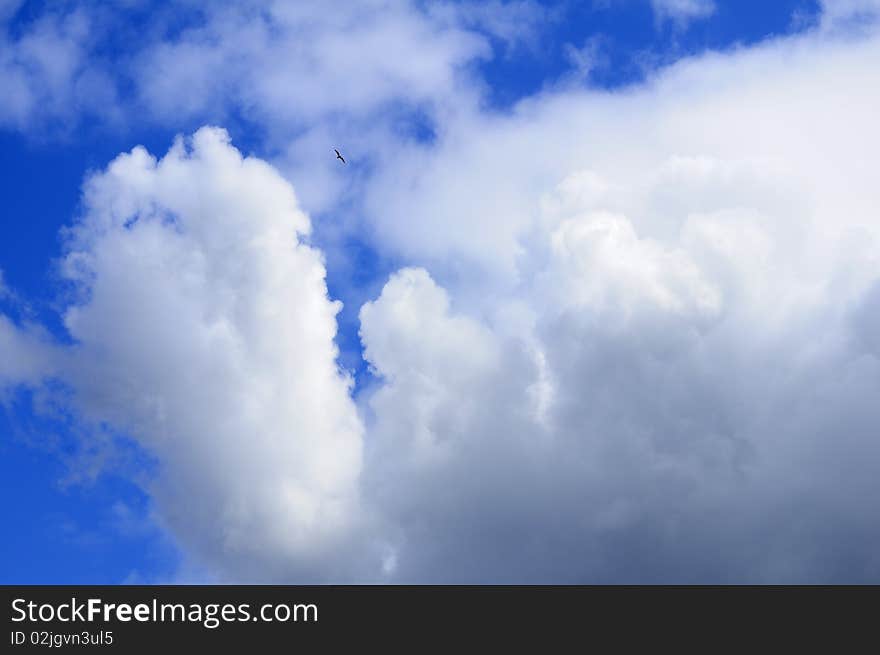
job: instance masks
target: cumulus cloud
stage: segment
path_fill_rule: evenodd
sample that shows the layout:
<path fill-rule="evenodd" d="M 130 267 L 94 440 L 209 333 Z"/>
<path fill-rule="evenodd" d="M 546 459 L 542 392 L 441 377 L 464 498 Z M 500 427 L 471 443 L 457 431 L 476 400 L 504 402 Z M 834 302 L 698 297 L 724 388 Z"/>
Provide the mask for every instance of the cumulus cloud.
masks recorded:
<path fill-rule="evenodd" d="M 328 299 L 322 256 L 300 240 L 311 228 L 288 183 L 263 161 L 243 157 L 230 145 L 225 131 L 204 127 L 188 141 L 180 140 L 158 161 L 141 147 L 120 156 L 86 183 L 84 194 L 85 215 L 69 229 L 61 273 L 74 286 L 76 300 L 64 311 L 64 324 L 72 340 L 59 378 L 72 390 L 74 410 L 85 425 L 108 426 L 137 440 L 158 462 L 159 474 L 149 485 L 160 519 L 187 550 L 220 575 L 248 579 L 323 579 L 344 573 L 320 568 L 328 554 L 342 548 L 359 518 L 357 486 L 361 465 L 362 428 L 349 394 L 351 381 L 336 368 L 334 338 L 339 304 Z M 17 350 L 5 322 L 0 325 L 1 347 Z"/>
<path fill-rule="evenodd" d="M 192 556 L 224 579 L 287 581 L 512 582 L 866 582 L 880 577 L 873 499 L 877 496 L 880 289 L 880 192 L 874 180 L 880 46 L 875 27 L 827 29 L 832 16 L 854 15 L 828 3 L 823 24 L 806 34 L 683 60 L 640 84 L 613 92 L 553 87 L 500 115 L 468 102 L 436 117 L 443 125 L 430 145 L 396 137 L 393 155 L 372 152 L 362 208 L 379 255 L 408 261 L 360 311 L 360 337 L 375 380 L 353 401 L 351 381 L 338 371 L 334 341 L 338 305 L 328 298 L 322 254 L 302 242 L 311 225 L 289 186 L 271 166 L 238 153 L 221 130 L 205 128 L 158 160 L 137 147 L 86 183 L 83 216 L 68 232 L 62 270 L 77 292 L 63 316 L 73 346 L 50 346 L 32 328 L 2 319 L 0 350 L 26 354 L 0 372 L 9 380 L 55 375 L 67 384 L 82 423 L 108 425 L 136 439 L 161 465 L 150 486 L 160 519 Z M 264 18 L 229 9 L 165 46 L 169 55 L 202 72 L 221 70 L 230 55 L 217 43 L 231 37 L 251 64 L 262 61 Z M 268 111 L 314 88 L 288 89 L 268 66 L 266 77 L 239 84 L 260 120 L 278 125 L 334 111 L 333 99 L 306 99 L 283 115 Z M 480 42 L 446 30 L 426 36 L 419 18 L 393 12 L 370 27 L 417 47 L 421 34 L 446 63 L 480 55 Z M 413 99 L 475 93 L 444 65 L 440 76 L 374 52 L 369 69 L 413 85 Z M 171 111 L 199 113 L 216 90 L 210 80 Z M 344 101 L 369 113 L 388 98 L 352 89 Z M 350 65 L 320 49 L 328 77 Z M 285 9 L 275 19 L 297 25 L 306 10 Z"/>
<path fill-rule="evenodd" d="M 488 327 L 451 309 L 448 294 L 423 269 L 405 269 L 392 276 L 377 300 L 367 304 L 360 310 L 366 357 L 383 381 L 368 400 L 373 415 L 364 484 L 371 503 L 382 508 L 395 561 L 394 581 L 484 581 L 492 579 L 530 579 L 545 568 L 516 569 L 514 560 L 532 549 L 529 543 L 515 543 L 522 529 L 542 530 L 539 505 L 550 499 L 531 486 L 537 479 L 523 455 L 540 451 L 541 438 L 536 399 L 528 384 L 536 372 L 534 360 L 516 343 L 502 340 Z"/>
<path fill-rule="evenodd" d="M 366 356 L 384 381 L 369 401 L 380 479 L 372 485 L 398 529 L 397 574 L 405 580 L 510 581 L 865 581 L 880 575 L 875 546 L 879 537 L 867 499 L 877 493 L 876 397 L 880 383 L 875 337 L 880 244 L 871 161 L 880 146 L 869 107 L 880 107 L 873 70 L 880 57 L 876 35 L 842 39 L 819 31 L 746 50 L 685 60 L 641 86 L 619 92 L 552 92 L 523 102 L 509 117 L 470 117 L 457 123 L 433 150 L 414 148 L 371 189 L 373 216 L 389 247 L 433 271 L 404 270 L 361 313 Z"/>
<path fill-rule="evenodd" d="M 429 262 L 447 270 L 472 264 L 502 276 L 516 277 L 517 258 L 529 244 L 528 231 L 549 229 L 555 220 L 544 207 L 556 186 L 577 173 L 583 183 L 572 188 L 567 197 L 579 194 L 590 207 L 628 216 L 638 231 L 668 238 L 677 233 L 688 215 L 748 207 L 784 220 L 767 222 L 770 230 L 794 229 L 830 203 L 836 203 L 867 226 L 864 204 L 851 193 L 853 187 L 869 192 L 870 148 L 851 146 L 874 135 L 865 126 L 878 99 L 868 78 L 877 54 L 876 37 L 844 42 L 814 34 L 773 41 L 743 51 L 688 59 L 654 76 L 645 84 L 613 92 L 590 90 L 551 92 L 524 101 L 508 116 L 467 115 L 449 124 L 446 137 L 432 148 L 415 146 L 395 154 L 369 191 L 371 218 L 383 235 L 382 247 L 393 249 L 413 261 Z M 844 95 L 858 98 L 842 110 L 835 99 Z"/>

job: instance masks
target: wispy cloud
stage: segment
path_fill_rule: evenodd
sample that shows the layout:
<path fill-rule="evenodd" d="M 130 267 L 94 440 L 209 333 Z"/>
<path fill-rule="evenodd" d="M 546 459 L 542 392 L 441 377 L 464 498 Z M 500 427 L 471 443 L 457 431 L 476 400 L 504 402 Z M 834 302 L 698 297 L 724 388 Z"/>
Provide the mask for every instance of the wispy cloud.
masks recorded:
<path fill-rule="evenodd" d="M 717 8 L 714 0 L 649 0 L 659 23 L 670 21 L 680 28 L 685 27 L 692 22 L 710 17 L 715 13 Z"/>

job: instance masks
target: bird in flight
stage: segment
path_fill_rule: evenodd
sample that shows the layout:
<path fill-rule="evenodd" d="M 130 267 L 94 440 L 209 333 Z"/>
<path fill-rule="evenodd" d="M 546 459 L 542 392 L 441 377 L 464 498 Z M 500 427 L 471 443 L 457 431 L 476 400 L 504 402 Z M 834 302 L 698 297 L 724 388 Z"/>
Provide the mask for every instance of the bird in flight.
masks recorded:
<path fill-rule="evenodd" d="M 336 158 L 341 160 L 343 162 L 341 163 L 346 163 L 345 160 L 338 150 L 334 148 L 334 150 L 336 154 Z"/>

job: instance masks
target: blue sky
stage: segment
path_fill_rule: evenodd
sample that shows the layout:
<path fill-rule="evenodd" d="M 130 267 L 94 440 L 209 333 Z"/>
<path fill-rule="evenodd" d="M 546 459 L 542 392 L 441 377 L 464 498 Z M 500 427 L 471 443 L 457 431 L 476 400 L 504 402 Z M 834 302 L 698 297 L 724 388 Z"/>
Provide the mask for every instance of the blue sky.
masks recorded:
<path fill-rule="evenodd" d="M 693 92 L 699 105 L 702 91 L 690 91 L 705 83 L 707 89 L 732 84 L 741 72 L 745 82 L 743 97 L 753 98 L 748 80 L 759 77 L 760 57 L 767 56 L 774 74 L 786 75 L 787 44 L 792 44 L 793 81 L 811 75 L 809 52 L 831 52 L 844 63 L 861 57 L 869 59 L 875 51 L 857 49 L 874 37 L 837 36 L 817 1 L 789 0 L 773 3 L 717 0 L 706 13 L 693 16 L 681 8 L 701 3 L 672 3 L 677 8 L 666 14 L 646 0 L 611 0 L 603 3 L 514 3 L 511 7 L 493 5 L 482 14 L 479 5 L 416 3 L 406 9 L 406 21 L 423 21 L 408 56 L 422 65 L 407 82 L 409 71 L 379 72 L 374 80 L 368 71 L 351 73 L 365 79 L 363 92 L 353 77 L 350 96 L 337 86 L 348 78 L 329 62 L 330 77 L 322 78 L 322 63 L 317 63 L 316 79 L 307 78 L 307 72 L 291 81 L 272 77 L 257 64 L 296 56 L 295 51 L 261 51 L 257 35 L 253 60 L 244 55 L 244 70 L 235 70 L 235 55 L 213 69 L 211 47 L 223 49 L 224 32 L 221 19 L 213 36 L 206 38 L 198 32 L 211 18 L 192 8 L 184 15 L 175 2 L 153 11 L 134 5 L 126 10 L 107 10 L 100 3 L 8 3 L 0 14 L 5 35 L 0 48 L 8 50 L 0 71 L 9 88 L 31 88 L 30 102 L 0 111 L 0 198 L 3 198 L 2 236 L 0 236 L 0 278 L 8 293 L 0 295 L 0 312 L 25 335 L 32 325 L 46 331 L 44 341 L 77 350 L 77 338 L 64 327 L 63 313 L 81 302 L 71 287 L 88 283 L 64 278 L 59 266 L 70 251 L 64 240 L 65 228 L 99 212 L 96 201 L 83 202 L 83 181 L 96 174 L 98 177 L 118 155 L 142 144 L 152 155 L 163 156 L 177 135 L 191 135 L 204 124 L 220 125 L 227 130 L 232 145 L 244 154 L 267 160 L 293 188 L 311 218 L 312 234 L 300 237 L 320 252 L 325 262 L 329 298 L 345 303 L 337 318 L 338 333 L 333 338 L 340 349 L 338 364 L 353 376 L 349 401 L 364 423 L 367 462 L 374 447 L 381 452 L 386 434 L 398 434 L 390 405 L 417 407 L 421 401 L 406 398 L 409 391 L 399 387 L 413 365 L 397 362 L 404 355 L 406 334 L 386 345 L 381 335 L 394 334 L 393 313 L 383 314 L 397 288 L 387 281 L 396 270 L 423 268 L 437 281 L 437 288 L 445 286 L 451 303 L 449 312 L 460 312 L 461 318 L 450 318 L 450 331 L 475 344 L 487 335 L 514 333 L 522 316 L 535 314 L 538 327 L 517 342 L 549 339 L 548 343 L 584 342 L 573 327 L 540 319 L 548 312 L 540 302 L 514 296 L 534 281 L 550 280 L 550 289 L 568 289 L 556 266 L 532 277 L 528 271 L 541 271 L 547 250 L 525 255 L 500 252 L 481 258 L 485 246 L 449 228 L 442 216 L 467 216 L 455 202 L 471 180 L 481 189 L 473 193 L 483 199 L 504 195 L 507 181 L 494 190 L 481 160 L 478 134 L 493 135 L 486 148 L 514 140 L 519 144 L 541 133 L 528 122 L 532 105 L 537 116 L 546 112 L 548 124 L 565 115 L 567 103 L 581 103 L 579 93 L 586 93 L 585 117 L 596 107 L 596 120 L 605 120 L 604 98 L 625 98 L 656 86 L 658 78 L 683 95 Z M 106 415 L 73 401 L 66 405 L 68 386 L 76 398 L 84 398 L 102 368 L 20 384 L 11 373 L 5 391 L 0 369 L 0 389 L 4 403 L 0 406 L 0 467 L 5 481 L 2 515 L 7 526 L 7 538 L 3 540 L 2 581 L 5 583 L 119 583 L 189 579 L 313 580 L 300 572 L 329 569 L 338 573 L 313 579 L 338 579 L 339 574 L 353 580 L 374 579 L 362 572 L 359 558 L 343 554 L 329 564 L 316 564 L 312 555 L 302 556 L 306 564 L 278 565 L 278 555 L 266 555 L 265 570 L 242 565 L 238 558 L 216 553 L 210 544 L 228 536 L 232 528 L 217 534 L 190 534 L 175 527 L 175 521 L 186 521 L 169 508 L 168 494 L 178 494 L 179 504 L 187 507 L 185 479 L 169 485 L 164 493 L 148 480 L 167 465 L 167 450 L 152 451 L 151 442 L 114 413 Z M 401 544 L 418 542 L 419 536 L 406 537 L 414 510 L 389 501 L 387 523 L 396 524 L 387 536 L 373 525 L 357 538 L 373 543 L 382 555 L 382 571 L 393 571 L 401 563 L 401 580 L 509 580 L 515 578 L 523 553 L 506 553 L 498 557 L 500 568 L 491 570 L 478 568 L 503 534 L 545 530 L 549 534 L 539 558 L 552 560 L 557 552 L 579 552 L 578 559 L 596 557 L 606 568 L 574 567 L 570 578 L 550 565 L 538 568 L 530 581 L 637 581 L 819 580 L 827 573 L 847 582 L 869 580 L 880 572 L 877 563 L 860 551 L 849 561 L 827 562 L 822 539 L 831 539 L 809 521 L 767 538 L 747 536 L 764 518 L 808 502 L 813 493 L 798 481 L 780 482 L 777 487 L 756 474 L 757 483 L 743 493 L 755 498 L 755 506 L 727 506 L 720 499 L 731 491 L 709 489 L 692 508 L 679 514 L 678 500 L 656 506 L 646 500 L 643 509 L 633 508 L 633 498 L 646 498 L 650 493 L 622 481 L 601 476 L 577 493 L 609 498 L 607 507 L 594 510 L 609 526 L 651 509 L 679 517 L 679 528 L 689 535 L 687 549 L 663 543 L 656 569 L 621 571 L 621 564 L 608 555 L 597 555 L 604 548 L 637 553 L 632 540 L 644 529 L 651 538 L 671 528 L 640 523 L 642 528 L 587 535 L 558 529 L 546 514 L 558 510 L 563 521 L 575 521 L 577 503 L 564 494 L 551 492 L 515 520 L 516 511 L 505 508 L 504 495 L 490 487 L 469 510 L 467 498 L 437 504 L 437 525 L 446 526 L 421 555 L 409 557 Z M 667 425 L 666 432 L 656 437 L 658 462 L 664 471 L 692 466 L 688 448 L 703 453 L 702 442 L 682 448 L 692 430 L 731 434 L 731 475 L 747 475 L 751 452 L 760 459 L 767 450 L 756 435 L 774 432 L 773 417 L 799 403 L 799 389 L 787 388 L 769 400 L 751 396 L 749 362 L 761 355 L 724 340 L 728 331 L 736 332 L 735 326 L 705 336 L 706 361 L 693 355 L 669 366 L 689 371 L 688 375 L 664 377 L 672 388 L 691 389 L 654 403 L 648 400 L 631 407 L 625 401 L 604 417 L 617 425 L 631 424 L 633 433 L 655 423 Z M 652 343 L 661 330 L 674 329 L 679 336 L 703 330 L 721 319 L 703 317 L 713 312 L 714 295 L 702 287 L 695 291 L 695 318 L 682 328 L 675 317 L 638 318 L 638 322 L 617 336 L 597 335 L 605 356 L 625 387 L 636 385 L 631 400 L 643 392 L 633 380 L 657 383 L 648 361 L 665 361 L 663 352 L 677 352 L 674 339 L 639 361 L 637 348 Z M 793 376 L 798 367 L 824 366 L 831 372 L 828 386 L 815 392 L 829 408 L 829 414 L 813 418 L 804 413 L 800 428 L 788 426 L 785 430 L 813 431 L 845 415 L 851 426 L 853 459 L 874 447 L 858 420 L 870 421 L 870 404 L 861 405 L 849 388 L 833 386 L 835 379 L 843 384 L 875 384 L 873 373 L 864 368 L 843 369 L 853 357 L 832 350 L 812 355 L 808 349 L 784 359 Z M 869 264 L 857 275 L 830 264 L 831 276 L 840 275 L 841 311 L 813 326 L 806 317 L 811 309 L 792 310 L 794 318 L 781 319 L 754 339 L 773 352 L 788 353 L 800 336 L 836 329 L 842 315 L 865 316 L 871 330 L 871 280 L 876 277 Z M 712 513 L 713 502 L 734 514 L 745 541 L 768 558 L 757 555 L 728 572 L 713 562 L 713 556 L 695 557 L 690 549 L 716 547 L 723 531 L 714 520 L 698 518 Z M 634 271 L 627 280 L 641 280 L 642 288 L 658 288 L 657 296 L 692 283 L 691 263 L 665 271 L 663 262 L 677 262 L 680 251 L 658 255 L 660 263 L 645 275 Z M 194 55 L 192 76 L 174 80 L 168 69 L 151 70 L 150 64 L 161 60 L 162 48 L 169 43 L 189 45 L 180 57 L 204 47 L 208 53 L 203 60 Z M 611 400 L 560 401 L 557 419 L 574 421 L 584 429 L 603 429 L 588 409 Z M 74 43 L 75 64 L 67 69 L 57 62 L 42 69 L 27 58 L 35 50 L 29 35 L 40 34 L 47 58 L 56 56 L 56 43 Z M 851 521 L 841 520 L 840 530 L 869 544 L 876 538 L 866 514 L 852 504 Z M 757 264 L 752 272 L 736 272 L 742 281 L 721 292 L 721 298 L 751 298 L 750 276 L 775 275 Z M 788 539 L 811 534 L 817 549 L 792 558 L 789 566 L 779 561 Z M 396 278 L 427 294 L 419 312 L 431 315 L 436 300 L 434 282 L 416 275 Z M 510 370 L 497 379 L 513 379 L 533 369 L 519 363 L 524 356 L 500 346 L 500 358 Z M 643 238 L 632 247 L 645 248 L 646 257 L 666 246 L 645 245 L 650 238 L 664 234 L 660 222 L 645 226 L 631 218 Z M 677 108 L 669 97 L 677 91 L 661 92 L 657 105 L 701 126 L 702 115 Z M 451 478 L 425 473 L 425 490 L 471 474 L 468 464 L 460 464 Z M 672 161 L 679 155 L 712 157 L 713 140 L 706 136 L 705 154 L 694 145 L 662 153 Z M 688 477 L 686 481 L 657 477 L 657 489 L 668 489 L 673 498 L 678 489 L 700 484 Z M 548 185 L 534 206 L 547 203 L 548 194 L 564 191 L 567 170 Z M 703 403 L 712 419 L 695 419 L 695 389 L 708 385 Z M 554 453 L 542 466 L 548 467 L 538 480 L 579 476 L 566 468 L 554 474 L 550 469 L 558 459 Z M 586 354 L 554 355 L 553 344 L 540 356 L 541 361 L 580 362 Z M 639 465 L 620 453 L 611 456 L 620 465 L 622 475 L 639 476 Z M 82 436 L 98 427 L 113 437 L 110 451 L 102 451 L 99 441 Z M 342 183 L 332 158 L 332 147 L 339 147 L 349 160 Z M 428 236 L 416 238 L 401 228 L 392 234 L 387 221 L 412 220 L 412 229 Z M 484 419 L 462 430 L 477 436 L 481 430 L 517 431 L 505 423 L 486 429 Z M 425 177 L 396 165 L 387 151 L 400 152 L 401 162 L 424 167 Z M 604 288 L 634 294 L 633 307 L 640 307 L 642 295 L 611 279 Z M 773 478 L 789 468 L 780 462 L 790 459 L 784 455 L 772 460 L 765 473 Z M 626 207 L 627 201 L 613 201 L 614 210 L 655 215 L 648 204 L 643 208 Z M 498 526 L 496 534 L 471 540 L 474 525 Z M 516 401 L 511 397 L 493 410 L 493 414 L 514 416 Z M 499 459 L 512 476 L 529 467 L 518 460 Z M 445 325 L 443 315 L 421 333 L 424 340 Z M 868 2 L 856 20 L 869 27 L 873 8 Z M 374 474 L 367 464 L 357 485 L 372 485 Z M 261 561 L 259 543 L 243 549 L 252 561 Z M 741 174 L 738 159 L 732 154 L 728 181 Z M 571 373 L 561 363 L 554 378 L 561 386 Z M 418 212 L 437 210 L 437 222 L 429 216 L 422 231 Z M 420 476 L 402 465 L 396 474 L 403 481 Z M 373 302 L 372 325 L 360 311 L 364 303 Z M 413 189 L 412 196 L 389 197 L 389 189 Z M 731 315 L 750 316 L 758 305 L 731 310 Z M 731 366 L 724 377 L 731 385 L 717 383 L 714 371 Z M 483 452 L 477 445 L 466 449 L 469 458 L 480 458 Z M 516 281 L 506 280 L 512 262 L 520 269 Z M 396 74 L 403 80 L 400 86 L 381 91 Z M 612 157 L 608 161 L 608 180 L 620 169 Z M 92 26 L 90 36 L 76 28 L 78 19 Z M 509 306 L 496 306 L 495 299 L 512 293 Z M 591 299 L 599 292 L 591 289 L 570 292 Z M 535 171 L 536 189 L 551 172 Z M 422 76 L 436 74 L 437 81 L 421 87 Z M 452 358 L 457 351 L 451 345 L 437 361 Z M 201 86 L 205 76 L 230 76 Z M 362 508 L 374 501 L 361 499 L 356 513 L 370 514 Z M 639 101 L 626 104 L 626 111 L 639 112 Z M 649 418 L 642 424 L 633 414 L 644 410 Z M 742 369 L 730 363 L 730 357 L 742 357 Z M 816 452 L 823 452 L 825 440 L 817 436 Z M 580 167 L 605 174 L 599 164 Z M 763 216 L 774 204 L 756 205 Z M 737 408 L 752 420 L 733 418 Z M 751 100 L 760 116 L 761 96 Z M 462 361 L 480 359 L 491 347 Z M 457 573 L 442 574 L 444 561 Z M 343 105 L 337 106 L 332 96 L 341 92 Z M 847 208 L 851 215 L 861 215 L 856 204 Z M 819 71 L 817 83 L 834 73 Z M 492 383 L 491 398 L 504 384 Z M 695 207 L 704 191 L 693 191 Z M 506 211 L 506 201 L 498 200 L 498 212 Z M 866 246 L 865 262 L 871 262 L 871 246 Z M 537 296 L 550 298 L 555 291 L 540 291 Z M 638 144 L 621 146 L 638 154 Z M 727 535 L 728 543 L 739 543 L 737 535 Z M 819 573 L 817 562 L 826 562 L 825 573 Z M 393 133 L 395 141 L 376 146 Z M 589 279 L 606 269 L 590 269 Z M 704 267 L 703 260 L 694 255 L 695 266 Z M 792 306 L 803 296 L 792 292 Z M 539 230 L 539 221 L 522 230 Z M 372 337 L 366 358 L 363 343 Z M 716 464 L 705 464 L 708 477 Z M 379 213 L 376 206 L 397 208 Z M 854 482 L 854 492 L 868 482 Z M 529 501 L 517 500 L 520 508 L 529 506 Z M 601 133 L 587 143 L 602 142 Z M 427 496 L 422 501 L 426 506 L 435 506 Z M 318 166 L 313 158 L 329 157 Z M 859 366 L 869 367 L 871 354 Z M 599 312 L 578 326 L 602 316 Z M 628 348 L 626 339 L 641 345 Z M 389 127 L 389 115 L 399 116 Z M 841 332 L 841 342 L 852 339 Z M 504 22 L 505 11 L 514 21 Z M 179 71 L 190 65 L 181 60 Z M 825 198 L 813 207 L 825 207 Z M 578 71 L 577 61 L 588 67 Z M 739 254 L 748 259 L 754 252 Z"/>

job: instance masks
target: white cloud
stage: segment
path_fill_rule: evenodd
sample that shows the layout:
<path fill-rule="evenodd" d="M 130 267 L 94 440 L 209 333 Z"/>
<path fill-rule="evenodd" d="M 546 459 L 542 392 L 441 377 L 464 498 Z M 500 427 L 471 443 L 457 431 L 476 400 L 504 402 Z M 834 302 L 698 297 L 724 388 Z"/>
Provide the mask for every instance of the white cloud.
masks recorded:
<path fill-rule="evenodd" d="M 682 27 L 696 20 L 704 19 L 714 14 L 717 8 L 714 0 L 650 0 L 652 8 L 658 21 L 661 22 L 669 20 Z"/>
<path fill-rule="evenodd" d="M 7 23 L 16 6 L 0 7 L 0 81 L 7 91 L 0 106 L 0 124 L 27 130 L 53 121 L 72 126 L 85 114 L 113 123 L 136 119 L 174 127 L 186 120 L 225 120 L 231 115 L 245 115 L 267 131 L 267 141 L 283 140 L 276 150 L 284 150 L 294 136 L 323 129 L 356 142 L 356 135 L 378 121 L 387 126 L 386 114 L 404 109 L 437 112 L 462 90 L 468 63 L 492 55 L 489 35 L 511 46 L 526 41 L 543 13 L 537 5 L 523 1 L 503 11 L 500 5 L 430 5 L 392 0 L 363 0 L 338 4 L 328 11 L 327 6 L 254 0 L 228 5 L 180 1 L 146 16 L 140 3 L 82 7 L 65 2 L 21 20 L 13 31 Z M 133 32 L 130 20 L 147 21 L 143 28 Z M 124 52 L 116 41 L 125 38 Z"/>
<path fill-rule="evenodd" d="M 831 24 L 850 19 L 863 21 L 867 23 L 872 19 L 876 19 L 880 11 L 880 2 L 877 0 L 821 0 L 823 20 L 826 24 Z"/>
<path fill-rule="evenodd" d="M 349 394 L 350 381 L 336 369 L 334 337 L 338 304 L 328 299 L 322 255 L 299 241 L 311 228 L 288 183 L 263 161 L 240 156 L 221 129 L 203 128 L 187 143 L 181 140 L 158 162 L 141 147 L 119 157 L 85 184 L 85 215 L 69 230 L 62 272 L 76 287 L 79 299 L 64 312 L 64 323 L 74 343 L 60 377 L 73 390 L 75 407 L 85 424 L 107 425 L 136 439 L 159 462 L 158 477 L 147 486 L 156 501 L 159 519 L 198 561 L 233 579 L 343 579 L 346 568 L 322 569 L 331 553 L 343 548 L 359 520 L 357 483 L 361 467 L 362 428 Z"/>
<path fill-rule="evenodd" d="M 162 520 L 193 557 L 227 579 L 443 582 L 865 582 L 880 576 L 872 498 L 877 496 L 880 285 L 880 198 L 875 176 L 878 40 L 875 29 L 827 29 L 829 17 L 853 14 L 829 7 L 822 27 L 802 35 L 684 60 L 637 86 L 614 92 L 552 88 L 503 114 L 480 111 L 460 65 L 483 52 L 485 42 L 398 6 L 362 25 L 357 9 L 314 22 L 286 5 L 268 18 L 223 10 L 142 62 L 142 100 L 159 114 L 199 116 L 216 100 L 251 108 L 255 119 L 284 135 L 297 122 L 321 124 L 297 140 L 297 148 L 324 146 L 336 110 L 369 115 L 391 99 L 435 103 L 438 132 L 433 144 L 414 144 L 385 124 L 357 143 L 372 172 L 356 182 L 365 190 L 362 211 L 379 254 L 409 262 L 360 313 L 365 356 L 379 378 L 364 394 L 359 418 L 333 344 L 337 306 L 327 298 L 321 254 L 299 242 L 310 226 L 286 182 L 264 162 L 241 158 L 219 130 L 205 129 L 157 162 L 141 148 L 121 157 L 86 184 L 85 215 L 70 232 L 63 269 L 82 294 L 64 315 L 74 346 L 39 363 L 40 341 L 9 320 L 0 321 L 0 350 L 26 354 L 5 369 L 7 379 L 39 380 L 47 369 L 68 382 L 83 420 L 108 423 L 137 439 L 162 465 L 151 487 Z M 289 173 L 314 196 L 328 195 L 331 177 L 303 169 L 304 156 L 291 149 Z M 379 37 L 426 57 L 397 62 Z M 330 94 L 353 69 L 365 83 Z M 265 39 L 268 19 L 278 28 L 277 42 Z M 372 44 L 376 51 L 355 62 L 355 52 Z M 312 35 L 304 54 L 294 35 Z M 350 50 L 333 31 L 351 33 Z"/>
<path fill-rule="evenodd" d="M 437 24 L 458 29 L 462 27 L 479 31 L 503 42 L 508 49 L 524 46 L 534 48 L 537 44 L 539 36 L 539 29 L 555 18 L 557 12 L 532 0 L 516 0 L 504 2 L 498 0 L 484 1 L 448 2 L 444 1 L 431 3 L 426 7 L 428 14 Z"/>
<path fill-rule="evenodd" d="M 565 54 L 572 67 L 572 71 L 569 77 L 581 82 L 588 80 L 592 73 L 597 69 L 608 65 L 608 60 L 601 52 L 601 43 L 602 39 L 598 37 L 592 37 L 585 42 L 582 46 L 577 47 L 572 44 L 567 44 L 565 48 Z"/>
<path fill-rule="evenodd" d="M 327 11 L 325 6 L 277 3 L 247 3 L 231 8 L 209 8 L 203 22 L 183 31 L 175 41 L 157 43 L 140 53 L 136 77 L 144 103 L 162 116 L 201 115 L 216 108 L 239 108 L 275 127 L 314 121 L 336 112 L 363 117 L 390 103 L 403 100 L 415 103 L 437 102 L 456 88 L 456 67 L 476 57 L 490 54 L 485 40 L 452 24 L 433 23 L 409 3 L 364 0 Z"/>
<path fill-rule="evenodd" d="M 361 0 L 335 5 L 330 12 L 325 5 L 253 2 L 204 8 L 202 17 L 172 40 L 148 42 L 133 59 L 130 72 L 143 113 L 162 124 L 194 118 L 222 121 L 231 115 L 245 115 L 265 132 L 265 146 L 281 170 L 298 184 L 304 206 L 315 214 L 345 203 L 360 191 L 363 180 L 341 175 L 337 160 L 325 156 L 333 146 L 341 149 L 349 161 L 365 170 L 383 149 L 405 137 L 413 124 L 436 125 L 444 116 L 477 101 L 468 65 L 493 54 L 488 32 L 513 45 L 526 38 L 534 9 L 525 3 L 517 14 L 523 18 L 514 27 L 494 8 L 462 5 L 452 11 L 446 5 L 423 8 L 415 3 Z"/>
<path fill-rule="evenodd" d="M 371 215 L 387 249 L 427 266 L 445 290 L 423 272 L 409 270 L 391 279 L 378 300 L 362 312 L 365 355 L 386 381 L 371 395 L 369 432 L 376 445 L 364 473 L 396 529 L 396 576 L 407 581 L 858 581 L 880 576 L 874 545 L 880 537 L 865 500 L 877 492 L 876 396 L 880 389 L 876 338 L 880 237 L 872 159 L 880 147 L 872 110 L 880 105 L 874 70 L 880 54 L 877 36 L 842 39 L 819 30 L 746 50 L 685 60 L 642 86 L 620 92 L 554 91 L 522 103 L 510 116 L 460 116 L 434 148 L 414 148 L 397 159 L 371 189 Z"/>
<path fill-rule="evenodd" d="M 680 62 L 643 85 L 615 92 L 568 91 L 548 93 L 522 102 L 509 116 L 461 115 L 447 127 L 444 138 L 432 148 L 414 146 L 394 153 L 369 191 L 368 207 L 384 248 L 447 273 L 473 266 L 496 277 L 516 279 L 519 256 L 532 244 L 530 230 L 551 230 L 558 218 L 544 214 L 543 199 L 573 173 L 583 172 L 596 182 L 580 191 L 591 208 L 626 215 L 638 232 L 667 241 L 676 237 L 689 215 L 749 208 L 778 219 L 766 224 L 778 237 L 821 218 L 830 206 L 842 208 L 852 221 L 818 227 L 843 231 L 855 223 L 872 230 L 865 203 L 852 189 L 872 197 L 870 147 L 851 147 L 875 136 L 867 126 L 877 99 L 874 87 L 866 82 L 877 55 L 876 39 L 841 42 L 809 34 L 725 55 L 713 54 Z M 842 97 L 853 98 L 843 109 L 837 99 Z"/>
<path fill-rule="evenodd" d="M 115 85 L 108 72 L 93 64 L 89 56 L 97 38 L 91 33 L 100 31 L 93 16 L 84 10 L 62 11 L 51 11 L 41 15 L 12 35 L 5 21 L 14 14 L 15 2 L 0 10 L 0 86 L 5 90 L 0 104 L 0 127 L 9 126 L 24 129 L 49 120 L 69 121 L 83 114 L 100 115 L 110 122 L 117 118 Z"/>
<path fill-rule="evenodd" d="M 0 353 L 4 354 L 0 360 L 0 398 L 11 389 L 23 385 L 35 388 L 56 372 L 58 354 L 54 351 L 50 337 L 36 324 L 28 323 L 23 326 L 17 325 L 4 315 L 0 313 Z"/>
<path fill-rule="evenodd" d="M 4 400 L 4 396 L 11 390 L 22 385 L 35 388 L 56 373 L 58 354 L 52 346 L 52 340 L 46 330 L 30 317 L 13 290 L 5 283 L 4 272 L 0 268 L 0 355 L 0 401 Z M 4 305 L 11 305 L 24 315 L 17 323 L 2 312 Z"/>
<path fill-rule="evenodd" d="M 389 449 L 388 457 L 412 456 L 420 460 L 432 460 L 438 453 L 464 444 L 455 444 L 453 426 L 485 402 L 477 393 L 480 379 L 503 366 L 503 361 L 493 335 L 474 321 L 450 314 L 449 299 L 445 291 L 437 286 L 424 269 L 405 269 L 393 275 L 376 301 L 365 304 L 360 313 L 362 338 L 365 345 L 365 359 L 385 378 L 385 384 L 377 390 L 371 401 L 381 419 L 391 419 L 380 431 L 394 444 L 382 444 Z M 458 403 L 454 416 L 435 413 L 438 407 L 445 407 L 453 390 L 457 399 L 466 388 L 475 392 L 468 402 Z"/>
<path fill-rule="evenodd" d="M 603 309 L 612 307 L 626 317 L 638 312 L 643 306 L 679 314 L 714 314 L 720 304 L 720 293 L 704 280 L 698 266 L 681 250 L 671 250 L 653 240 L 640 239 L 630 222 L 623 216 L 601 212 L 564 220 L 550 235 L 550 269 L 538 279 L 547 287 L 544 297 L 556 297 L 559 303 Z"/>

